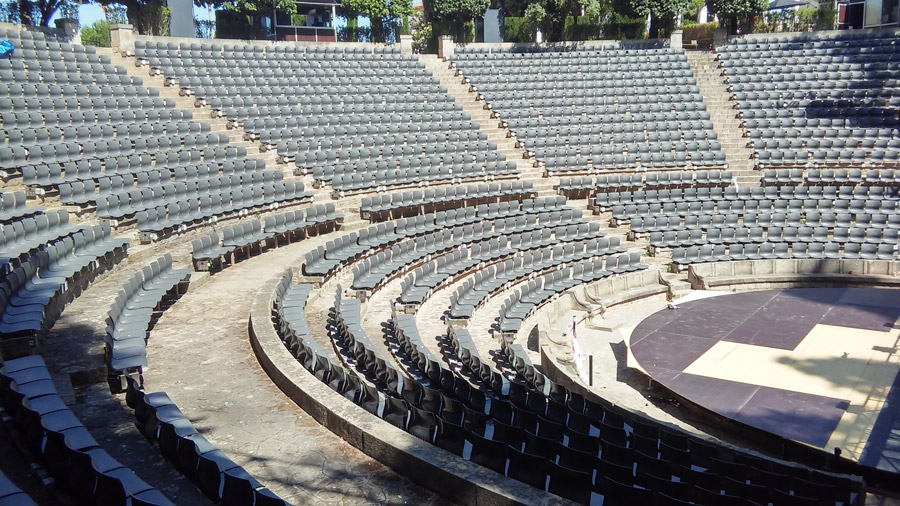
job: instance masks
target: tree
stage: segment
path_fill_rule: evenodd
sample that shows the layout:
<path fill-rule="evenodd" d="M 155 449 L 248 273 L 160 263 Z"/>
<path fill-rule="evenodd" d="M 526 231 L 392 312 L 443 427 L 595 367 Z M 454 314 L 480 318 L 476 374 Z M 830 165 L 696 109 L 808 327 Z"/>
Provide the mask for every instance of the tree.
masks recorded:
<path fill-rule="evenodd" d="M 109 47 L 111 38 L 109 29 L 110 21 L 104 19 L 97 21 L 91 25 L 83 27 L 81 31 L 82 42 L 88 45 L 92 45 L 100 47 Z"/>
<path fill-rule="evenodd" d="M 708 4 L 709 8 L 713 13 L 717 14 L 726 25 L 730 33 L 736 34 L 739 26 L 739 19 L 748 20 L 758 14 L 766 11 L 769 4 L 768 0 L 710 0 Z"/>
<path fill-rule="evenodd" d="M 393 32 L 394 25 L 401 19 L 412 14 L 412 5 L 411 0 L 343 0 L 342 7 L 348 11 L 358 13 L 369 18 L 371 26 L 371 34 L 372 42 L 385 43 L 388 39 L 395 40 Z"/>
<path fill-rule="evenodd" d="M 263 28 L 262 18 L 269 16 L 276 11 L 280 14 L 286 14 L 292 21 L 296 20 L 297 6 L 295 0 L 194 0 L 194 5 L 217 10 L 215 28 L 216 38 L 232 38 L 255 39 L 265 38 L 269 33 Z"/>
<path fill-rule="evenodd" d="M 48 27 L 51 19 L 58 10 L 62 10 L 65 17 L 73 17 L 77 18 L 77 10 L 78 2 L 75 0 L 18 0 L 13 4 L 16 11 L 15 20 L 25 25 L 32 25 Z"/>
<path fill-rule="evenodd" d="M 565 26 L 567 17 L 583 15 L 590 20 L 595 21 L 609 8 L 605 0 L 541 0 L 527 4 L 524 13 L 525 18 L 535 26 L 539 27 L 546 41 L 555 42 L 565 40 Z"/>
<path fill-rule="evenodd" d="M 649 30 L 649 37 L 654 38 L 662 36 L 671 31 L 675 20 L 688 6 L 690 0 L 628 0 L 630 10 L 634 15 L 644 17 L 649 14 L 651 17 L 651 22 Z"/>
<path fill-rule="evenodd" d="M 171 10 L 165 6 L 164 0 L 97 0 L 101 7 L 108 10 L 117 6 L 124 7 L 128 24 L 133 25 L 137 33 L 151 35 L 167 35 Z"/>
<path fill-rule="evenodd" d="M 465 42 L 465 27 L 467 23 L 473 21 L 475 17 L 483 16 L 490 4 L 490 0 L 429 0 L 423 2 L 425 9 L 427 19 L 443 23 L 454 28 L 455 33 L 454 35 L 456 42 Z"/>

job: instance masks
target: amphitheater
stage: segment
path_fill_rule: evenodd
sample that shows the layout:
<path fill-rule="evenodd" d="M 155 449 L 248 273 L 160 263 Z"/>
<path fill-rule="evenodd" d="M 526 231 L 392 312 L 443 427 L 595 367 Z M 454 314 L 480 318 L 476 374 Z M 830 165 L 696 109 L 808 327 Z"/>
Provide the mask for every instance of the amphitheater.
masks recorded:
<path fill-rule="evenodd" d="M 686 51 L 661 40 L 550 45 L 476 44 L 444 49 L 442 56 L 413 54 L 409 45 L 201 40 L 116 34 L 112 49 L 83 46 L 52 30 L 0 25 L 16 52 L 0 62 L 1 173 L 0 393 L 0 504 L 192 505 L 363 504 L 828 505 L 894 504 L 900 489 L 900 357 L 898 353 L 900 208 L 900 45 L 895 30 L 745 35 L 709 51 Z"/>

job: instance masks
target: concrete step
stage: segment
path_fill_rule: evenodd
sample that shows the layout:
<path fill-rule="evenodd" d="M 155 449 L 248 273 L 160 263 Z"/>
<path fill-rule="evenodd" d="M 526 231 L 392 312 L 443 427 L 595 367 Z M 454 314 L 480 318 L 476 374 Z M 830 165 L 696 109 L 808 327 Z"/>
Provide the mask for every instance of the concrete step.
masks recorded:
<path fill-rule="evenodd" d="M 176 108 L 192 112 L 192 120 L 208 124 L 210 132 L 227 134 L 229 138 L 229 143 L 235 146 L 241 146 L 246 148 L 248 158 L 264 160 L 266 170 L 276 170 L 284 173 L 284 168 L 276 164 L 276 154 L 272 152 L 260 152 L 258 143 L 244 140 L 246 133 L 242 128 L 228 129 L 226 121 L 220 118 L 213 118 L 212 110 L 207 107 L 196 107 L 193 97 L 181 96 L 178 86 L 166 86 L 164 78 L 160 76 L 151 75 L 148 67 L 137 67 L 133 64 L 133 60 L 126 59 L 111 50 L 110 59 L 112 64 L 122 66 L 129 75 L 140 77 L 144 85 L 158 90 L 160 97 L 173 99 Z"/>
<path fill-rule="evenodd" d="M 751 160 L 752 150 L 747 148 L 743 130 L 736 116 L 738 112 L 734 107 L 734 102 L 730 100 L 731 95 L 712 54 L 699 51 L 687 51 L 686 55 L 691 68 L 697 78 L 697 85 L 709 113 L 730 169 L 736 172 L 739 184 L 758 185 L 759 178 L 743 175 L 753 167 L 755 163 Z"/>

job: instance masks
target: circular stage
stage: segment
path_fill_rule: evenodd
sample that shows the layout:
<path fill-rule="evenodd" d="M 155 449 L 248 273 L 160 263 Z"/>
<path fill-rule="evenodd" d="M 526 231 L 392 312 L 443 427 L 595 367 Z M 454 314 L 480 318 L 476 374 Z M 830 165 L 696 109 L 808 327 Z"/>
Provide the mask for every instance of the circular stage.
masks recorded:
<path fill-rule="evenodd" d="M 811 288 L 724 294 L 687 302 L 651 315 L 638 325 L 630 335 L 629 352 L 646 374 L 680 397 L 723 416 L 760 429 L 830 451 L 840 447 L 844 456 L 868 466 L 896 471 L 900 462 L 900 355 L 898 351 L 900 290 L 853 288 Z"/>

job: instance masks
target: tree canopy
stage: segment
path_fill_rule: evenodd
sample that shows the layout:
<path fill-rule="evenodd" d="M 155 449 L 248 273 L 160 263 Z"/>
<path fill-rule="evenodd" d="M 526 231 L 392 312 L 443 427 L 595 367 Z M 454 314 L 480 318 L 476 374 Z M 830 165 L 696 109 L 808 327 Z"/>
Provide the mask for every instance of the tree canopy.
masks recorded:
<path fill-rule="evenodd" d="M 725 21 L 729 29 L 732 33 L 736 32 L 738 19 L 748 19 L 759 13 L 766 11 L 769 4 L 768 0 L 710 0 L 708 4 L 710 11 L 718 15 L 721 20 Z"/>
<path fill-rule="evenodd" d="M 426 18 L 433 22 L 438 22 L 454 28 L 457 42 L 464 41 L 463 31 L 466 23 L 471 21 L 477 17 L 483 16 L 490 4 L 490 0 L 423 0 Z"/>
<path fill-rule="evenodd" d="M 643 17 L 651 15 L 650 37 L 653 38 L 664 35 L 660 31 L 668 32 L 672 27 L 673 23 L 678 16 L 688 8 L 690 0 L 627 0 L 627 8 L 633 15 Z"/>
<path fill-rule="evenodd" d="M 14 0 L 3 7 L 7 12 L 6 16 L 10 22 L 17 22 L 26 25 L 30 25 L 48 27 L 51 20 L 58 10 L 62 10 L 65 17 L 73 17 L 77 18 L 78 4 L 78 0 Z"/>
<path fill-rule="evenodd" d="M 541 0 L 534 2 L 528 3 L 523 14 L 527 20 L 540 28 L 547 41 L 555 42 L 565 40 L 565 22 L 567 17 L 582 15 L 591 20 L 596 20 L 609 8 L 605 0 Z"/>
<path fill-rule="evenodd" d="M 392 30 L 397 21 L 412 14 L 412 0 L 342 0 L 342 7 L 349 12 L 354 12 L 369 18 L 371 25 L 371 36 L 373 42 L 387 42 L 389 35 L 393 36 Z"/>

